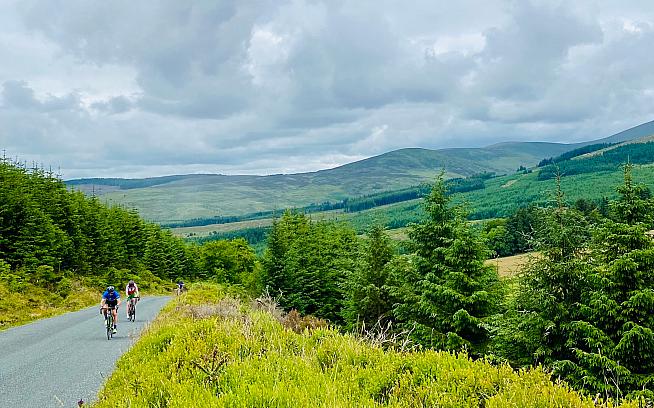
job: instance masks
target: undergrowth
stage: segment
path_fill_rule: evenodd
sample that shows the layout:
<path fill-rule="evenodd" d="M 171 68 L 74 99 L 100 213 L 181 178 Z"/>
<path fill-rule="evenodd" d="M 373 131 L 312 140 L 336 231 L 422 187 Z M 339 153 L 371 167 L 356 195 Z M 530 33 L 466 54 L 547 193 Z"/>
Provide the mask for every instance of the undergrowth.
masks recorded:
<path fill-rule="evenodd" d="M 77 278 L 54 273 L 50 267 L 39 267 L 36 273 L 27 273 L 23 271 L 12 271 L 0 263 L 0 330 L 24 324 L 38 319 L 45 318 L 99 304 L 102 292 L 110 284 L 114 284 L 124 297 L 124 288 L 129 279 L 135 279 L 139 285 L 142 295 L 171 294 L 175 284 L 170 282 L 166 282 L 145 271 L 135 274 L 127 270 L 110 269 L 106 274 L 101 276 Z M 34 277 L 44 277 L 38 280 Z"/>
<path fill-rule="evenodd" d="M 403 352 L 373 345 L 359 337 L 342 334 L 315 321 L 297 322 L 302 317 L 294 316 L 291 323 L 285 323 L 286 314 L 260 307 L 247 306 L 223 288 L 201 285 L 170 302 L 136 345 L 121 358 L 94 407 L 459 407 L 596 407 L 595 402 L 572 391 L 566 385 L 552 383 L 548 374 L 539 369 L 515 372 L 509 366 L 494 366 L 480 360 L 472 361 L 464 355 L 433 351 Z"/>
<path fill-rule="evenodd" d="M 27 284 L 19 291 L 14 290 L 4 282 L 0 282 L 0 330 L 27 323 L 31 321 L 56 315 L 70 311 L 78 310 L 99 302 L 99 292 L 88 287 L 78 280 L 72 280 L 67 283 L 70 289 L 65 292 L 57 292 L 43 287 Z"/>

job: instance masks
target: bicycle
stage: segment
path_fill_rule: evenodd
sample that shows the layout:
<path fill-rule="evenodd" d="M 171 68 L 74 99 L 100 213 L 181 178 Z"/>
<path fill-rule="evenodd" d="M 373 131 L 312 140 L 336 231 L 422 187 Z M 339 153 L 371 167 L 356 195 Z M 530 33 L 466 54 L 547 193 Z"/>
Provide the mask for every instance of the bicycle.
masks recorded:
<path fill-rule="evenodd" d="M 115 309 L 117 310 L 117 307 L 110 307 L 104 306 L 106 307 L 101 308 L 101 310 L 106 309 L 105 318 L 106 323 L 107 339 L 111 340 L 113 336 L 113 332 L 114 320 L 112 311 Z"/>
<path fill-rule="evenodd" d="M 136 298 L 131 298 L 128 304 L 128 320 L 134 322 L 135 322 L 135 317 L 136 303 L 135 299 L 140 301 L 140 297 Z"/>

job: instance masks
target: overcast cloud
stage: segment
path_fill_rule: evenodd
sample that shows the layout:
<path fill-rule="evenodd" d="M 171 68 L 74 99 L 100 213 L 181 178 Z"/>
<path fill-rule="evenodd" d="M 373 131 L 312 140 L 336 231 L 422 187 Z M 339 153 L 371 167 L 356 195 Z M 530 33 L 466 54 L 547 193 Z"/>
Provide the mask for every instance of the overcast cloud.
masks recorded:
<path fill-rule="evenodd" d="M 654 5 L 649 1 L 592 1 L 460 0 L 456 2 L 373 0 L 273 0 L 165 1 L 7 0 L 0 2 L 0 148 L 23 159 L 60 167 L 65 178 L 101 176 L 136 177 L 199 172 L 254 174 L 308 171 L 334 166 L 402 147 L 434 148 L 480 146 L 508 140 L 573 142 L 599 138 L 654 119 Z"/>

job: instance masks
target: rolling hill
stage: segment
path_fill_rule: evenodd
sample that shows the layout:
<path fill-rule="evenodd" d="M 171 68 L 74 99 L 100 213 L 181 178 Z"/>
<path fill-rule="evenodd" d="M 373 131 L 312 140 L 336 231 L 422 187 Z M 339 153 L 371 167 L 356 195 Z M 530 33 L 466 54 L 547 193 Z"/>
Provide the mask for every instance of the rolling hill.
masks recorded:
<path fill-rule="evenodd" d="M 104 200 L 136 208 L 145 218 L 156 222 L 167 223 L 192 219 L 231 215 L 240 215 L 263 211 L 306 206 L 312 204 L 400 189 L 430 181 L 444 169 L 447 177 L 464 177 L 483 172 L 493 172 L 499 174 L 513 174 L 519 166 L 533 167 L 543 158 L 556 156 L 584 145 L 630 140 L 654 134 L 654 122 L 650 122 L 603 139 L 576 144 L 568 144 L 537 142 L 510 142 L 497 144 L 482 148 L 455 148 L 436 150 L 413 148 L 401 149 L 331 169 L 307 173 L 260 176 L 204 174 L 179 175 L 140 179 L 80 179 L 66 181 L 69 186 L 99 195 Z"/>
<path fill-rule="evenodd" d="M 465 203 L 471 218 L 479 220 L 510 216 L 516 209 L 530 204 L 545 205 L 552 201 L 555 185 L 554 176 L 557 166 L 562 176 L 561 186 L 567 201 L 572 203 L 581 198 L 599 203 L 603 198 L 613 198 L 617 196 L 616 187 L 622 183 L 623 174 L 622 165 L 629 160 L 634 166 L 633 171 L 634 181 L 644 184 L 654 192 L 654 137 L 645 137 L 613 145 L 558 162 L 554 165 L 546 165 L 523 172 L 488 178 L 484 177 L 482 185 L 453 195 L 454 203 Z M 421 199 L 408 199 L 404 201 L 347 212 L 347 207 L 339 210 L 316 212 L 311 211 L 311 217 L 317 220 L 326 219 L 347 221 L 358 233 L 363 234 L 374 224 L 381 224 L 401 235 L 402 228 L 412 222 L 417 222 L 424 216 L 421 206 Z M 269 216 L 256 218 L 244 217 L 248 221 L 208 225 L 187 226 L 172 229 L 176 235 L 199 240 L 229 238 L 240 236 L 247 238 L 256 247 L 264 241 L 266 229 L 271 225 L 273 219 Z M 569 151 L 563 156 L 568 156 L 575 151 Z M 391 191 L 383 196 L 393 196 Z M 350 199 L 347 203 L 358 201 Z"/>
<path fill-rule="evenodd" d="M 463 177 L 482 172 L 512 173 L 520 166 L 533 166 L 544 156 L 556 155 L 571 149 L 571 145 L 551 143 L 504 143 L 483 148 L 471 148 L 432 150 L 413 148 L 397 150 L 367 159 L 331 169 L 308 173 L 259 176 L 199 174 L 160 177 L 144 179 L 82 179 L 66 181 L 69 186 L 99 195 L 105 200 L 137 208 L 145 218 L 159 222 L 169 222 L 222 215 L 238 215 L 260 211 L 304 206 L 325 201 L 337 201 L 349 197 L 365 195 L 383 191 L 396 190 L 431 180 L 444 169 L 448 177 Z"/>

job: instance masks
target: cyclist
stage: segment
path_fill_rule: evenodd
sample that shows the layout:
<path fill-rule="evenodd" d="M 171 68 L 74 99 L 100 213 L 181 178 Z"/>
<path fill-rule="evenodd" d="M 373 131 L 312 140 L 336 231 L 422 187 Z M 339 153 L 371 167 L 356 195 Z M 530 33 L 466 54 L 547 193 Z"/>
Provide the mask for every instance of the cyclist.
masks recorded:
<path fill-rule="evenodd" d="M 140 293 L 138 287 L 135 282 L 134 280 L 130 280 L 126 287 L 127 301 L 129 303 L 131 303 L 135 298 L 134 302 L 138 301 L 140 298 Z M 129 320 L 129 307 L 126 308 L 127 317 Z"/>
<path fill-rule="evenodd" d="M 177 284 L 177 295 L 180 295 L 184 289 L 184 284 L 182 280 L 179 280 Z"/>
<path fill-rule="evenodd" d="M 115 290 L 114 286 L 108 286 L 104 293 L 103 293 L 100 307 L 105 317 L 105 325 L 107 324 L 106 319 L 107 308 L 113 308 L 111 312 L 112 312 L 114 324 L 113 327 L 113 333 L 116 333 L 117 329 L 118 314 L 117 311 L 118 308 L 121 303 L 119 292 Z"/>

